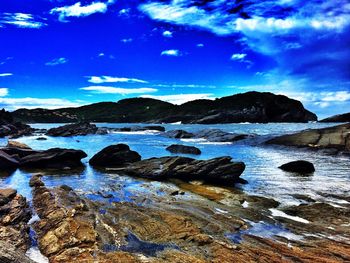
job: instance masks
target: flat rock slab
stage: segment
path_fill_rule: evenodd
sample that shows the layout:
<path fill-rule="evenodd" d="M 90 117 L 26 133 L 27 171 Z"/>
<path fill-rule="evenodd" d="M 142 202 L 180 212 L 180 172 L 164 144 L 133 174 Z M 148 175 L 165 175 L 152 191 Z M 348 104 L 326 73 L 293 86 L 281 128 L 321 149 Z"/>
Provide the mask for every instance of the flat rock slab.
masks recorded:
<path fill-rule="evenodd" d="M 188 146 L 176 144 L 174 144 L 167 147 L 166 150 L 172 153 L 179 153 L 188 154 L 199 155 L 201 154 L 201 150 L 196 147 L 192 146 Z"/>
<path fill-rule="evenodd" d="M 239 177 L 245 169 L 245 164 L 242 162 L 232 162 L 232 157 L 222 157 L 206 160 L 197 160 L 185 157 L 163 157 L 159 158 L 152 158 L 133 163 L 121 170 L 128 174 L 136 176 L 158 180 L 176 178 L 188 181 L 189 180 L 200 180 L 217 184 L 234 183 L 239 181 Z"/>

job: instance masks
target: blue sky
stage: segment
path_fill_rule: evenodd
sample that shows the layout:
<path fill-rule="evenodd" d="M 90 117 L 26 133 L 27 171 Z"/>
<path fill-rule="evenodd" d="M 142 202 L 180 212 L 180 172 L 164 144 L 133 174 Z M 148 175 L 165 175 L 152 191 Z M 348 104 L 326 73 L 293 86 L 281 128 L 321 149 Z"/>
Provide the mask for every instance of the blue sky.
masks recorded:
<path fill-rule="evenodd" d="M 123 0 L 38 0 L 34 1 L 12 0 L 2 0 L 0 6 L 0 106 L 12 110 L 23 107 L 30 108 L 41 107 L 52 108 L 82 105 L 102 101 L 114 101 L 130 97 L 148 97 L 157 98 L 179 104 L 192 99 L 219 97 L 252 90 L 273 92 L 301 100 L 306 107 L 322 117 L 350 111 L 350 2 L 343 0 L 320 1 L 280 0 L 273 1 L 217 0 L 208 1 L 192 0 L 149 1 Z"/>

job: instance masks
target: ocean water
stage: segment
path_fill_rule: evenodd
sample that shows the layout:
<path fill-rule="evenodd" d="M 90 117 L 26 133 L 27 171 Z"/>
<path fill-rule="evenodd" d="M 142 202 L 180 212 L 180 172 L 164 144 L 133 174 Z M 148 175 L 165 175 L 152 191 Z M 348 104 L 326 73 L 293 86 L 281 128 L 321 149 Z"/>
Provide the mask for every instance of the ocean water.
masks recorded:
<path fill-rule="evenodd" d="M 340 205 L 348 202 L 341 197 L 347 196 L 350 191 L 350 168 L 348 156 L 331 156 L 323 153 L 307 151 L 301 149 L 263 145 L 265 140 L 274 136 L 291 133 L 310 128 L 319 128 L 332 126 L 337 124 L 323 123 L 293 124 L 288 123 L 274 124 L 234 124 L 212 125 L 191 125 L 171 124 L 163 125 L 167 130 L 180 129 L 193 132 L 209 128 L 216 128 L 229 132 L 238 133 L 257 134 L 255 138 L 245 140 L 234 143 L 211 143 L 204 140 L 181 140 L 162 137 L 159 132 L 118 132 L 105 135 L 95 135 L 68 137 L 47 137 L 46 141 L 36 141 L 37 136 L 22 137 L 16 140 L 25 143 L 34 149 L 46 149 L 56 147 L 79 149 L 85 151 L 89 156 L 82 160 L 86 166 L 82 169 L 71 171 L 33 171 L 17 170 L 10 174 L 0 172 L 0 187 L 13 187 L 30 200 L 31 194 L 28 184 L 29 179 L 33 172 L 44 173 L 46 185 L 53 186 L 66 184 L 81 192 L 93 195 L 98 191 L 102 191 L 106 194 L 110 193 L 114 196 L 112 201 L 132 201 L 139 195 L 154 195 L 161 196 L 163 184 L 159 182 L 152 182 L 126 176 L 120 176 L 96 170 L 88 165 L 88 160 L 96 153 L 108 145 L 120 143 L 127 143 L 132 150 L 139 152 L 143 158 L 167 156 L 172 155 L 164 149 L 173 143 L 181 143 L 198 147 L 202 152 L 201 156 L 193 158 L 207 159 L 222 156 L 231 156 L 234 160 L 246 162 L 246 169 L 241 177 L 248 181 L 248 184 L 234 186 L 250 194 L 274 198 L 283 205 L 299 204 L 301 201 L 295 198 L 296 193 L 306 195 L 318 201 L 326 202 L 335 205 Z M 311 161 L 315 166 L 317 172 L 308 176 L 302 176 L 282 171 L 278 167 L 284 163 L 300 159 Z M 143 124 L 112 124 L 98 123 L 99 127 L 112 127 L 116 128 Z M 39 128 L 47 128 L 56 127 L 61 124 L 33 124 L 32 127 Z M 6 139 L 0 139 L 0 145 L 6 145 Z M 153 193 L 158 186 L 158 191 Z M 124 187 L 116 187 L 120 184 Z"/>

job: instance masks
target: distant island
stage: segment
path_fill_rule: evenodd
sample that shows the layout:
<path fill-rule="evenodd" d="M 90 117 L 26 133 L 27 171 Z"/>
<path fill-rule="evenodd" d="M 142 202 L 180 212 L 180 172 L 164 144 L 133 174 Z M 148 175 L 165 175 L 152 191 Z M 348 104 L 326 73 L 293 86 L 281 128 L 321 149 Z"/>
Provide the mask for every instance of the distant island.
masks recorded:
<path fill-rule="evenodd" d="M 322 122 L 350 122 L 350 113 L 345 113 L 343 114 L 335 115 L 324 119 L 319 121 Z"/>
<path fill-rule="evenodd" d="M 302 122 L 317 121 L 317 116 L 313 113 L 305 109 L 301 102 L 284 96 L 266 92 L 249 92 L 225 97 L 212 100 L 196 100 L 185 103 L 181 105 L 176 105 L 159 100 L 148 98 L 136 98 L 124 99 L 117 102 L 102 102 L 75 108 L 63 108 L 54 110 L 42 109 L 20 109 L 13 112 L 12 115 L 15 121 L 27 123 L 66 123 L 82 121 L 95 122 L 124 123 L 134 123 L 138 122 L 151 123 L 170 123 L 179 122 L 191 124 L 212 124 L 229 123 L 252 122 L 256 123 L 279 122 Z"/>

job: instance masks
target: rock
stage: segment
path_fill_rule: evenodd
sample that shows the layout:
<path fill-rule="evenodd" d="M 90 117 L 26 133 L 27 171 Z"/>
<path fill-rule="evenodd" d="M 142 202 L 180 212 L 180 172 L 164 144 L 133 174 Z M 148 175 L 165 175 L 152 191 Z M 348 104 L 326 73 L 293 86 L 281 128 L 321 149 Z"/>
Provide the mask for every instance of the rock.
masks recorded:
<path fill-rule="evenodd" d="M 87 122 L 81 122 L 79 123 L 70 124 L 54 128 L 52 128 L 47 131 L 46 135 L 51 136 L 57 137 L 59 136 L 63 137 L 78 136 L 84 136 L 90 134 L 95 134 L 99 131 L 95 124 L 91 124 Z"/>
<path fill-rule="evenodd" d="M 172 153 L 180 153 L 187 154 L 200 155 L 201 153 L 200 149 L 199 149 L 196 147 L 192 146 L 188 146 L 176 144 L 174 144 L 167 147 L 166 150 Z"/>
<path fill-rule="evenodd" d="M 231 162 L 232 157 L 223 157 L 206 160 L 197 160 L 185 157 L 162 157 L 160 158 L 152 158 L 133 163 L 121 170 L 126 173 L 135 176 L 158 180 L 164 180 L 174 178 L 182 179 L 186 181 L 193 180 L 200 180 L 217 184 L 226 184 L 235 183 L 239 180 L 239 176 L 243 173 L 246 165 L 242 162 Z"/>
<path fill-rule="evenodd" d="M 0 169 L 11 169 L 15 168 L 19 166 L 19 162 L 14 158 L 9 155 L 5 152 L 1 150 L 0 151 Z"/>
<path fill-rule="evenodd" d="M 344 151 L 350 151 L 350 123 L 345 124 L 332 127 L 320 129 L 311 129 L 300 132 L 293 134 L 281 136 L 267 141 L 268 144 L 275 144 L 288 146 L 305 147 L 316 149 L 329 148 L 333 148 Z"/>
<path fill-rule="evenodd" d="M 11 138 L 15 138 L 26 135 L 31 135 L 33 131 L 33 129 L 28 125 L 18 122 L 14 121 L 14 120 L 11 113 L 7 112 L 3 109 L 0 112 L 0 137 L 10 136 Z"/>
<path fill-rule="evenodd" d="M 157 131 L 164 132 L 165 130 L 166 129 L 162 126 L 153 125 L 151 126 L 135 126 L 119 128 L 109 128 L 110 130 L 120 132 L 130 132 L 147 131 Z"/>
<path fill-rule="evenodd" d="M 36 140 L 40 141 L 44 141 L 48 139 L 45 137 L 39 137 L 37 138 L 36 139 Z"/>
<path fill-rule="evenodd" d="M 194 138 L 198 138 L 205 139 L 211 142 L 233 142 L 244 139 L 245 139 L 252 135 L 242 134 L 237 134 L 221 131 L 223 130 L 215 129 L 204 129 L 206 130 L 202 130 L 195 134 Z"/>
<path fill-rule="evenodd" d="M 30 245 L 29 230 L 28 222 L 31 217 L 31 211 L 27 202 L 25 198 L 17 193 L 17 191 L 13 189 L 0 189 L 0 240 L 6 243 L 7 246 L 11 246 L 19 253 L 24 254 Z M 0 250 L 0 263 L 1 261 L 1 256 L 5 256 L 1 252 L 2 247 Z M 8 247 L 3 248 L 7 249 Z"/>
<path fill-rule="evenodd" d="M 183 130 L 171 130 L 169 131 L 168 131 L 163 134 L 165 137 L 174 138 L 193 138 L 195 134 L 187 132 Z"/>
<path fill-rule="evenodd" d="M 335 115 L 324 119 L 319 122 L 350 122 L 350 113 L 345 113 L 343 114 Z"/>
<path fill-rule="evenodd" d="M 0 244 L 0 262 L 3 263 L 35 263 L 35 262 L 28 258 L 24 253 L 24 252 L 19 251 L 16 247 L 6 242 L 3 242 L 1 239 Z"/>
<path fill-rule="evenodd" d="M 41 175 L 33 175 L 30 180 L 29 182 L 29 186 L 32 187 L 39 187 L 44 185 L 44 184 L 41 179 Z"/>
<path fill-rule="evenodd" d="M 253 135 L 241 134 L 237 134 L 233 133 L 225 132 L 219 129 L 205 129 L 195 133 L 190 133 L 186 131 L 182 130 L 171 130 L 164 133 L 163 132 L 163 136 L 171 138 L 189 138 L 200 139 L 204 139 L 211 142 L 233 142 L 251 137 Z"/>
<path fill-rule="evenodd" d="M 301 160 L 297 160 L 299 161 L 295 161 L 284 164 L 279 167 L 281 169 L 285 171 L 298 173 L 302 174 L 313 173 L 315 170 L 314 165 L 311 163 L 307 161 Z"/>
<path fill-rule="evenodd" d="M 91 166 L 108 167 L 116 167 L 141 160 L 141 157 L 137 152 L 130 150 L 129 146 L 125 144 L 118 144 L 116 145 L 112 145 L 107 147 L 103 149 L 92 157 L 89 162 Z"/>
<path fill-rule="evenodd" d="M 31 148 L 27 145 L 26 144 L 15 141 L 10 141 L 9 139 L 7 146 L 8 147 L 12 147 L 22 149 L 27 149 L 31 150 Z"/>
<path fill-rule="evenodd" d="M 80 150 L 69 149 L 55 148 L 51 149 L 34 153 L 21 158 L 20 162 L 20 166 L 30 168 L 63 168 L 67 167 L 71 168 L 78 167 L 82 166 L 81 159 L 88 157 L 86 153 Z"/>

